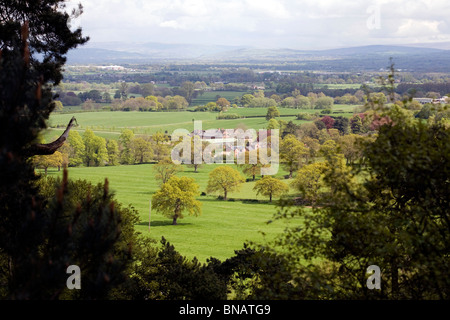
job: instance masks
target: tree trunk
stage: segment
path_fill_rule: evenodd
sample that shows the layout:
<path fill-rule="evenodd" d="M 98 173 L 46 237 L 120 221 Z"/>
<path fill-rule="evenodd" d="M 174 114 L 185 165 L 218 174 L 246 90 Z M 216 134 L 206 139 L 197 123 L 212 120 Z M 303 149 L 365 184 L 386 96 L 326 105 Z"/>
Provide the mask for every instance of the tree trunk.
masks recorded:
<path fill-rule="evenodd" d="M 224 200 L 227 200 L 227 190 L 224 190 Z"/>
<path fill-rule="evenodd" d="M 174 216 L 173 219 L 172 225 L 177 225 L 177 216 Z"/>
<path fill-rule="evenodd" d="M 268 202 L 272 202 L 272 194 L 270 194 L 269 198 L 270 196 L 270 201 Z"/>

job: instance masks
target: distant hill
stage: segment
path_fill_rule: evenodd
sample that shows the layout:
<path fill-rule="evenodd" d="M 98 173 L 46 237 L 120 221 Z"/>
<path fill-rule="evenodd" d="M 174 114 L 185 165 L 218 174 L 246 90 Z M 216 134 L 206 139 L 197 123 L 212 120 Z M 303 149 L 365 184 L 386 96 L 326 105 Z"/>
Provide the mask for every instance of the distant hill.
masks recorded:
<path fill-rule="evenodd" d="M 413 72 L 450 72 L 450 50 L 429 47 L 409 46 L 395 46 L 377 45 L 321 50 L 299 50 L 286 48 L 274 49 L 209 45 L 148 43 L 131 43 L 109 42 L 111 43 L 92 44 L 88 47 L 81 47 L 68 53 L 68 64 L 144 64 L 159 63 L 175 61 L 189 63 L 267 63 L 284 65 L 286 69 L 307 70 L 344 71 L 375 71 L 388 68 L 389 58 L 393 58 L 396 67 Z"/>
<path fill-rule="evenodd" d="M 144 61 L 149 57 L 138 53 L 122 51 L 117 51 L 105 49 L 95 48 L 85 48 L 81 47 L 71 51 L 70 50 L 67 56 L 67 64 L 96 64 L 119 63 L 132 63 L 138 61 Z"/>

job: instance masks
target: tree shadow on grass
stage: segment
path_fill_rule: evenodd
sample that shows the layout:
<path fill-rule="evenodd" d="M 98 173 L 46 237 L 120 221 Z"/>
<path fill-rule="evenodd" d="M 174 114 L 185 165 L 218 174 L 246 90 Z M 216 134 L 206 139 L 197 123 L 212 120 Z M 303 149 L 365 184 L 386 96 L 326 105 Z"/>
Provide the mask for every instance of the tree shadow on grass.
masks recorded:
<path fill-rule="evenodd" d="M 172 226 L 172 221 L 170 220 L 154 220 L 156 221 L 151 221 L 150 227 L 159 227 L 168 226 Z M 172 227 L 183 226 L 192 225 L 192 223 L 188 223 L 180 221 L 177 221 L 177 225 L 176 225 Z M 141 222 L 136 225 L 143 226 L 148 226 L 148 222 Z"/>

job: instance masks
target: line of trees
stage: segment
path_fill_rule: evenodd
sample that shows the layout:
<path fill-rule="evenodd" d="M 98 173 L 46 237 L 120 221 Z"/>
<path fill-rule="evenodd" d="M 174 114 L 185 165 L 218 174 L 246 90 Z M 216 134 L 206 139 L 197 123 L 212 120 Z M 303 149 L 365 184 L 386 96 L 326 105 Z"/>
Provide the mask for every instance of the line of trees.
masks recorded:
<path fill-rule="evenodd" d="M 39 156 L 34 158 L 33 162 L 36 167 L 45 169 L 45 173 L 49 167 L 58 167 L 59 169 L 64 166 L 75 167 L 83 165 L 87 167 L 96 166 L 114 166 L 122 164 L 142 164 L 167 158 L 170 154 L 171 147 L 168 136 L 160 132 L 157 133 L 152 136 L 135 136 L 131 130 L 127 129 L 123 130 L 118 139 L 106 139 L 97 135 L 90 129 L 86 129 L 82 136 L 78 131 L 70 131 L 67 141 L 56 154 Z"/>

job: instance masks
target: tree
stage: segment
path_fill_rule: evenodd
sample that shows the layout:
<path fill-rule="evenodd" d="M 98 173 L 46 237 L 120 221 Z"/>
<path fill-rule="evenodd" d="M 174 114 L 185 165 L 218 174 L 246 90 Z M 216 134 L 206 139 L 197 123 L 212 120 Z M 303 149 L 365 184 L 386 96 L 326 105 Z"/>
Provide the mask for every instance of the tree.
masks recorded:
<path fill-rule="evenodd" d="M 168 157 L 170 157 L 170 149 L 168 143 L 170 138 L 163 133 L 158 131 L 158 132 L 152 135 L 151 142 L 155 160 L 159 161 Z"/>
<path fill-rule="evenodd" d="M 62 80 L 62 68 L 66 61 L 66 55 L 68 51 L 88 41 L 89 37 L 83 37 L 81 28 L 72 31 L 69 23 L 71 19 L 75 18 L 82 14 L 82 6 L 80 5 L 69 14 L 66 10 L 66 4 L 60 0 L 48 0 L 46 1 L 0 1 L 0 49 L 4 57 L 7 58 L 14 53 L 12 48 L 20 44 L 20 38 L 17 37 L 23 34 L 23 27 L 26 26 L 26 37 L 28 41 L 26 58 L 37 73 L 41 75 L 43 83 L 52 82 L 56 85 Z M 37 55 L 43 55 L 39 59 Z"/>
<path fill-rule="evenodd" d="M 153 209 L 167 217 L 173 220 L 172 225 L 177 225 L 177 220 L 184 218 L 183 213 L 185 210 L 191 215 L 197 216 L 201 214 L 201 202 L 195 199 L 199 194 L 199 186 L 195 182 L 193 178 L 172 176 L 169 180 L 162 185 L 161 189 L 154 194 L 152 198 L 152 209 Z"/>
<path fill-rule="evenodd" d="M 74 117 L 61 137 L 49 144 L 38 144 L 35 139 L 46 127 L 46 121 L 53 110 L 51 83 L 57 84 L 62 77 L 61 72 L 67 51 L 85 41 L 81 36 L 81 30 L 72 32 L 67 24 L 71 15 L 65 12 L 62 1 L 0 1 L 0 187 L 0 277 L 1 281 L 0 298 L 7 300 L 91 299 L 109 299 L 119 283 L 124 284 L 124 272 L 129 262 L 129 249 L 134 241 L 122 237 L 135 222 L 125 226 L 128 216 L 123 212 L 119 212 L 117 203 L 113 202 L 106 183 L 95 189 L 84 185 L 78 189 L 80 193 L 74 191 L 65 171 L 63 178 L 53 187 L 44 187 L 41 182 L 48 182 L 50 178 L 40 179 L 35 175 L 30 157 L 37 155 L 53 154 L 64 144 L 75 121 Z M 69 291 L 66 286 L 67 266 L 72 264 L 78 265 L 83 271 L 83 286 L 81 290 Z M 34 53 L 43 53 L 39 57 Z"/>
<path fill-rule="evenodd" d="M 321 121 L 325 124 L 326 128 L 326 129 L 330 129 L 333 128 L 335 120 L 333 118 L 329 116 L 326 116 L 322 118 Z"/>
<path fill-rule="evenodd" d="M 123 81 L 121 83 L 120 81 L 119 87 L 120 97 L 122 100 L 126 100 L 128 97 L 128 90 L 129 88 L 127 83 Z"/>
<path fill-rule="evenodd" d="M 298 140 L 295 136 L 291 135 L 287 135 L 282 141 L 280 145 L 280 157 L 284 165 L 289 172 L 289 178 L 292 178 L 293 172 L 297 169 L 302 165 L 303 159 L 309 152 L 302 142 Z"/>
<path fill-rule="evenodd" d="M 280 129 L 280 126 L 279 121 L 278 121 L 275 119 L 270 119 L 268 122 L 266 129 L 269 130 L 276 129 Z"/>
<path fill-rule="evenodd" d="M 118 142 L 116 140 L 112 139 L 109 139 L 107 143 L 108 161 L 108 165 L 113 166 L 115 166 L 119 164 L 119 155 L 120 155 Z"/>
<path fill-rule="evenodd" d="M 190 81 L 186 81 L 182 83 L 182 90 L 184 94 L 184 98 L 185 98 L 188 104 L 192 102 L 193 98 L 195 98 L 196 94 L 195 87 L 194 83 Z"/>
<path fill-rule="evenodd" d="M 244 107 L 248 107 L 252 101 L 255 97 L 253 95 L 249 94 L 244 94 L 241 98 L 241 105 Z"/>
<path fill-rule="evenodd" d="M 253 190 L 257 191 L 257 195 L 261 194 L 269 197 L 269 202 L 272 202 L 272 197 L 276 197 L 283 194 L 287 193 L 289 190 L 289 188 L 287 184 L 279 180 L 270 176 L 265 176 L 260 180 L 256 182 L 254 187 Z"/>
<path fill-rule="evenodd" d="M 315 109 L 330 109 L 332 108 L 334 103 L 334 99 L 330 97 L 319 97 L 315 102 Z"/>
<path fill-rule="evenodd" d="M 357 134 L 362 133 L 363 127 L 362 121 L 360 116 L 358 115 L 354 115 L 350 120 L 350 125 L 351 131 L 353 134 Z"/>
<path fill-rule="evenodd" d="M 255 181 L 255 179 L 256 175 L 261 174 L 261 169 L 265 166 L 261 163 L 260 158 L 260 153 L 258 149 L 257 149 L 249 151 L 245 151 L 245 158 L 244 164 L 239 164 L 240 167 L 242 167 L 242 170 L 245 175 L 252 177 L 252 180 Z M 256 159 L 256 163 L 251 163 L 250 159 Z"/>
<path fill-rule="evenodd" d="M 84 155 L 85 151 L 85 146 L 82 138 L 78 131 L 71 131 L 69 134 L 68 138 L 68 142 L 70 147 L 69 156 L 69 165 L 71 166 L 75 166 L 75 167 L 80 165 L 83 164 Z"/>
<path fill-rule="evenodd" d="M 349 119 L 345 117 L 339 116 L 338 118 L 337 116 L 334 122 L 333 127 L 334 128 L 338 130 L 339 130 L 340 134 L 344 135 L 348 133 L 349 129 Z"/>
<path fill-rule="evenodd" d="M 141 84 L 141 93 L 143 97 L 148 98 L 146 97 L 150 96 L 154 95 L 155 89 L 155 88 L 154 84 L 150 83 L 143 83 L 145 84 Z"/>
<path fill-rule="evenodd" d="M 301 283 L 307 280 L 310 288 L 321 288 L 315 295 L 327 299 L 448 299 L 450 295 L 449 258 L 447 253 L 450 248 L 449 225 L 449 199 L 450 185 L 448 179 L 450 168 L 449 129 L 441 124 L 428 124 L 405 115 L 397 105 L 385 113 L 393 120 L 381 126 L 376 139 L 366 141 L 362 150 L 366 165 L 355 168 L 346 166 L 343 157 L 332 155 L 326 156 L 327 165 L 323 177 L 324 187 L 332 190 L 319 206 L 313 206 L 312 211 L 287 206 L 278 211 L 281 216 L 302 216 L 302 228 L 293 228 L 285 233 L 278 241 L 293 267 L 290 282 Z M 378 265 L 381 269 L 382 290 L 369 290 L 365 284 L 367 279 L 366 270 L 369 265 Z M 323 266 L 312 261 L 326 261 Z"/>
<path fill-rule="evenodd" d="M 361 150 L 358 143 L 358 137 L 360 136 L 353 134 L 349 134 L 340 137 L 337 142 L 340 149 L 346 160 L 346 164 L 353 164 L 356 160 L 361 158 L 362 157 Z"/>
<path fill-rule="evenodd" d="M 63 108 L 63 103 L 60 101 L 57 100 L 55 101 L 54 102 L 55 105 L 54 110 L 58 111 L 62 111 L 64 107 Z"/>
<path fill-rule="evenodd" d="M 327 157 L 334 157 L 338 152 L 338 147 L 337 143 L 333 140 L 331 139 L 327 139 L 320 147 L 319 153 L 320 152 L 322 156 Z"/>
<path fill-rule="evenodd" d="M 109 192 L 108 181 L 94 185 L 84 180 L 73 181 L 68 179 L 67 171 L 65 171 L 62 178 L 45 177 L 36 181 L 39 188 L 39 196 L 43 198 L 46 204 L 45 208 L 48 221 L 45 221 L 47 233 L 39 245 L 41 256 L 38 266 L 39 274 L 34 285 L 29 281 L 31 277 L 20 279 L 29 286 L 37 286 L 37 292 L 31 291 L 31 299 L 54 299 L 58 297 L 63 300 L 72 299 L 90 300 L 95 299 L 117 299 L 117 293 L 128 287 L 128 275 L 132 266 L 133 256 L 130 251 L 130 246 L 137 247 L 139 241 L 134 226 L 139 220 L 137 213 L 131 206 L 123 207 Z M 66 284 L 67 277 L 66 268 L 72 264 L 79 266 L 82 271 L 82 285 L 81 290 L 68 290 Z M 28 271 L 34 270 L 29 266 L 25 266 Z M 21 274 L 22 278 L 27 274 Z"/>
<path fill-rule="evenodd" d="M 324 186 L 323 179 L 326 166 L 323 162 L 319 162 L 307 165 L 306 165 L 298 170 L 296 177 L 291 184 L 294 188 L 301 192 L 303 199 L 313 204 L 317 203 L 320 197 L 320 189 Z"/>
<path fill-rule="evenodd" d="M 141 164 L 148 161 L 152 159 L 153 155 L 153 153 L 150 142 L 141 137 L 137 137 L 139 138 L 133 138 L 130 143 L 130 148 L 132 156 L 133 155 L 135 164 L 137 162 Z"/>
<path fill-rule="evenodd" d="M 37 167 L 43 168 L 45 171 L 45 175 L 47 175 L 47 169 L 50 167 L 55 167 L 59 168 L 62 166 L 63 162 L 63 157 L 61 152 L 57 151 L 54 154 L 50 155 L 42 155 L 38 156 L 34 159 L 34 163 L 35 163 Z"/>
<path fill-rule="evenodd" d="M 310 99 L 302 95 L 296 97 L 296 105 L 301 109 L 309 109 L 311 108 Z"/>
<path fill-rule="evenodd" d="M 92 165 L 97 166 L 103 166 L 108 160 L 108 152 L 106 146 L 106 140 L 103 138 L 95 135 L 91 129 L 87 129 L 83 136 L 83 140 L 85 147 L 84 160 L 84 164 L 88 167 Z"/>
<path fill-rule="evenodd" d="M 196 161 L 195 162 L 196 155 L 201 154 L 203 158 L 203 154 L 204 150 L 208 143 L 207 142 L 203 142 L 201 138 L 197 135 L 194 135 L 191 139 L 191 164 L 187 165 L 190 167 L 193 167 L 195 172 L 197 173 L 198 168 L 200 168 L 202 164 L 200 163 L 195 163 Z"/>
<path fill-rule="evenodd" d="M 174 164 L 170 158 L 166 158 L 161 160 L 152 168 L 155 172 L 155 179 L 160 180 L 161 180 L 161 184 L 165 184 L 171 177 L 176 175 L 178 172 L 182 171 L 182 169 L 181 165 Z"/>
<path fill-rule="evenodd" d="M 229 107 L 230 107 L 231 103 L 225 98 L 222 97 L 220 98 L 216 101 L 216 105 L 220 107 L 222 111 Z"/>
<path fill-rule="evenodd" d="M 134 132 L 129 129 L 124 129 L 121 133 L 119 137 L 119 141 L 121 145 L 122 149 L 120 157 L 120 162 L 123 164 L 130 164 L 134 163 L 133 154 L 132 156 L 131 147 L 131 142 L 134 137 Z"/>
<path fill-rule="evenodd" d="M 280 113 L 277 107 L 276 106 L 272 106 L 267 109 L 266 120 L 268 121 L 275 118 L 280 116 Z"/>
<path fill-rule="evenodd" d="M 111 103 L 112 101 L 112 100 L 111 96 L 109 92 L 104 92 L 102 96 L 102 101 L 106 103 Z"/>
<path fill-rule="evenodd" d="M 228 166 L 219 166 L 210 172 L 209 177 L 208 184 L 206 189 L 208 193 L 223 192 L 223 199 L 226 200 L 229 192 L 238 191 L 241 184 L 245 182 L 245 180 L 237 170 L 232 168 Z"/>

